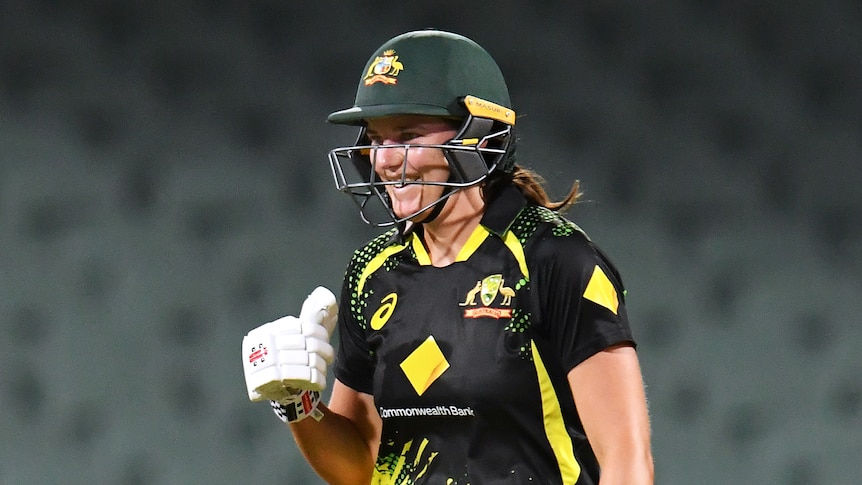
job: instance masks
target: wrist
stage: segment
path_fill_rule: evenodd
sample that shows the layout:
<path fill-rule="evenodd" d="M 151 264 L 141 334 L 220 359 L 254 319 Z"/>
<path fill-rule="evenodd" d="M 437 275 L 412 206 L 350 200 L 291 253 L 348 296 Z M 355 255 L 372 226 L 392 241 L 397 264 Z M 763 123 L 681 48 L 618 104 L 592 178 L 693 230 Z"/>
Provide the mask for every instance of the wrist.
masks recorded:
<path fill-rule="evenodd" d="M 303 390 L 294 396 L 276 401 L 274 400 L 270 401 L 273 410 L 278 417 L 285 423 L 293 423 L 301 421 L 309 416 L 318 421 L 322 420 L 323 414 L 318 408 L 320 401 L 320 391 Z"/>

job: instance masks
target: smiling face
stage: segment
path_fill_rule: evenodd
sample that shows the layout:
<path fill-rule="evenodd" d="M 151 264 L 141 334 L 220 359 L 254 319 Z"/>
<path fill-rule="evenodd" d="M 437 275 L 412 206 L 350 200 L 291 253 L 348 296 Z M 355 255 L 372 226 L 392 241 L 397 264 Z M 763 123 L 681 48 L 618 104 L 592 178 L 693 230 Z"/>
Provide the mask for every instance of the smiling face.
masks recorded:
<path fill-rule="evenodd" d="M 379 178 L 386 182 L 396 182 L 385 187 L 391 201 L 393 211 L 399 219 L 420 212 L 413 220 L 419 222 L 424 218 L 423 213 L 430 212 L 431 208 L 422 210 L 436 201 L 443 195 L 444 187 L 428 183 L 443 183 L 449 179 L 450 169 L 441 149 L 421 146 L 444 144 L 453 138 L 457 132 L 454 122 L 436 117 L 413 115 L 404 115 L 368 120 L 366 133 L 373 146 L 382 148 L 372 150 L 370 155 L 374 170 Z M 402 146 L 392 145 L 410 145 L 409 149 Z"/>

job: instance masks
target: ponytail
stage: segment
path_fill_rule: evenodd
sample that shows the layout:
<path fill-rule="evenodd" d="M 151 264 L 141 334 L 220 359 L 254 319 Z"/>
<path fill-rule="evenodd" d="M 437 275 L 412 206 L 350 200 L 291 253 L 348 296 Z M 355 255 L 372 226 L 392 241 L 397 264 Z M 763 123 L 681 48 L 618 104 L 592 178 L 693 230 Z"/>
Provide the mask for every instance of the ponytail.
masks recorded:
<path fill-rule="evenodd" d="M 494 199 L 502 187 L 508 184 L 514 185 L 526 198 L 532 204 L 546 208 L 559 213 L 563 213 L 576 203 L 582 195 L 579 180 L 574 181 L 568 193 L 562 200 L 556 201 L 551 200 L 544 186 L 546 182 L 544 178 L 534 171 L 516 164 L 511 173 L 495 172 L 487 181 L 483 189 L 483 193 L 487 201 Z"/>

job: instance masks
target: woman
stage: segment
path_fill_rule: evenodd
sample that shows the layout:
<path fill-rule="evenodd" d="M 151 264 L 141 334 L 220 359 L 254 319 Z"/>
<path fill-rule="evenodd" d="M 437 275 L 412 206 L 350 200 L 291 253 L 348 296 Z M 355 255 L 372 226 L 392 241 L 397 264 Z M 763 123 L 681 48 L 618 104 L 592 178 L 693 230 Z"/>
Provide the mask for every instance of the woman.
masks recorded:
<path fill-rule="evenodd" d="M 646 398 L 634 342 L 626 317 L 623 286 L 615 267 L 579 228 L 559 214 L 579 197 L 577 183 L 563 201 L 551 202 L 536 174 L 514 163 L 514 114 L 501 72 L 486 50 L 464 36 L 427 29 L 397 36 L 381 46 L 364 66 L 354 107 L 330 114 L 329 122 L 361 126 L 357 145 L 333 150 L 329 156 L 338 188 L 354 196 L 364 220 L 373 225 L 393 227 L 354 253 L 345 277 L 338 316 L 339 346 L 334 368 L 335 380 L 329 405 L 318 402 L 322 378 L 282 377 L 265 386 L 248 385 L 253 400 L 271 399 L 278 415 L 288 423 L 307 461 L 330 484 L 477 484 L 500 483 L 573 484 L 651 484 L 653 476 Z M 319 376 L 331 351 L 325 347 L 330 331 L 300 331 L 312 366 Z"/>

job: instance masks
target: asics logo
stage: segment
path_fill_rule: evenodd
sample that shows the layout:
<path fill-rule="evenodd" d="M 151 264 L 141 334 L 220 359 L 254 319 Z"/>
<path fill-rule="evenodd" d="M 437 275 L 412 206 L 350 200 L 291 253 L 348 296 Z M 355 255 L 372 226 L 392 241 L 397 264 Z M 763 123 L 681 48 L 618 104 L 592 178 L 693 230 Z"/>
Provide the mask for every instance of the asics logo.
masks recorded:
<path fill-rule="evenodd" d="M 381 300 L 381 305 L 374 314 L 371 319 L 370 325 L 373 330 L 380 330 L 389 320 L 397 304 L 398 297 L 396 293 L 390 293 Z"/>

